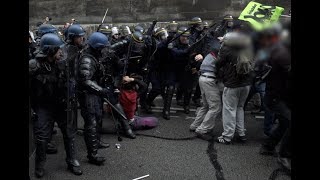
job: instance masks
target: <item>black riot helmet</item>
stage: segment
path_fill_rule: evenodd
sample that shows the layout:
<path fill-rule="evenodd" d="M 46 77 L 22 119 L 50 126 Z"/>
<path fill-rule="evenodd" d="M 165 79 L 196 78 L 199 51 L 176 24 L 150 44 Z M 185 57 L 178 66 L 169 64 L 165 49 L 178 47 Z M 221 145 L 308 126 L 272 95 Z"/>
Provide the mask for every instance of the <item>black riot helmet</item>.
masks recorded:
<path fill-rule="evenodd" d="M 173 21 L 169 23 L 168 26 L 168 31 L 171 32 L 177 32 L 178 28 L 178 23 L 175 21 Z"/>
<path fill-rule="evenodd" d="M 126 36 L 132 34 L 130 29 L 127 25 L 124 25 L 120 26 L 120 34 L 124 36 Z"/>
<path fill-rule="evenodd" d="M 102 25 L 98 32 L 99 32 L 103 34 L 108 37 L 111 36 L 112 31 L 111 26 L 107 25 L 103 24 L 105 25 Z"/>
<path fill-rule="evenodd" d="M 202 23 L 202 19 L 199 17 L 193 17 L 189 23 L 191 25 L 201 25 Z"/>
<path fill-rule="evenodd" d="M 144 28 L 142 26 L 138 25 L 134 27 L 134 30 L 137 31 L 141 32 L 143 35 L 144 31 Z"/>
<path fill-rule="evenodd" d="M 203 26 L 202 19 L 199 17 L 194 17 L 194 19 L 193 17 L 189 23 L 193 28 L 194 29 L 196 29 L 198 31 L 202 31 L 203 30 Z"/>
<path fill-rule="evenodd" d="M 154 34 L 154 36 L 158 38 L 160 40 L 166 40 L 168 36 L 167 30 L 164 28 L 158 28 Z"/>
<path fill-rule="evenodd" d="M 50 24 L 41 24 L 43 25 L 39 26 L 37 33 L 37 36 L 41 37 L 46 34 L 49 33 L 53 33 L 57 34 L 58 32 L 57 28 Z"/>
<path fill-rule="evenodd" d="M 234 24 L 233 21 L 233 16 L 231 15 L 225 15 L 222 22 L 227 26 L 227 27 L 232 28 Z"/>
<path fill-rule="evenodd" d="M 191 35 L 190 32 L 187 27 L 183 26 L 181 26 L 178 30 L 177 32 L 179 35 L 182 34 L 181 36 L 186 36 L 187 37 Z"/>
<path fill-rule="evenodd" d="M 132 38 L 135 42 L 139 43 L 143 43 L 144 42 L 143 38 L 143 34 L 141 32 L 137 31 L 132 34 L 131 35 Z"/>
<path fill-rule="evenodd" d="M 203 21 L 203 25 L 204 29 L 208 29 L 209 27 L 209 23 L 207 21 Z"/>
<path fill-rule="evenodd" d="M 61 39 L 57 34 L 49 33 L 47 33 L 41 37 L 40 44 L 40 49 L 42 53 L 42 54 L 50 56 L 54 55 L 58 50 L 64 46 L 64 42 Z"/>
<path fill-rule="evenodd" d="M 83 28 L 78 24 L 74 24 L 70 26 L 69 26 L 67 30 L 67 36 L 69 40 L 70 40 L 75 37 L 84 36 L 85 34 L 85 32 Z"/>

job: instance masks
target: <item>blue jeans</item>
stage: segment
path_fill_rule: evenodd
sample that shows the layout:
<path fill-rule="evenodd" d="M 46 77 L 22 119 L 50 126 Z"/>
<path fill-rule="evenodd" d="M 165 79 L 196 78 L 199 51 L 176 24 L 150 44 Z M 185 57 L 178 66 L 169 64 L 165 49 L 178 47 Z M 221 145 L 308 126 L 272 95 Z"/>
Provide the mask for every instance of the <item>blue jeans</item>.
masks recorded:
<path fill-rule="evenodd" d="M 248 97 L 247 97 L 244 107 L 248 106 L 247 105 L 247 104 L 253 96 L 254 94 L 259 93 L 260 97 L 261 105 L 261 110 L 265 110 L 264 100 L 265 92 L 266 84 L 265 82 L 258 85 L 255 85 L 255 84 L 251 86 Z"/>

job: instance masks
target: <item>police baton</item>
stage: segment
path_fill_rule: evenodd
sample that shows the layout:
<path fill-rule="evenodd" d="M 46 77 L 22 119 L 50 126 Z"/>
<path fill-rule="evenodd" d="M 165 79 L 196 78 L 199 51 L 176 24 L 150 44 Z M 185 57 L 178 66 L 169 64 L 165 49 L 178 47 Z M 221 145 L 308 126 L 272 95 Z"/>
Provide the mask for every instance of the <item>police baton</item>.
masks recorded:
<path fill-rule="evenodd" d="M 111 105 L 109 106 L 113 108 L 111 109 L 114 109 L 118 114 L 122 116 L 122 119 L 123 117 L 126 121 L 127 119 L 127 117 L 114 106 L 107 98 L 103 98 L 106 103 L 107 101 L 108 105 Z"/>
<path fill-rule="evenodd" d="M 171 43 L 180 37 L 181 35 L 182 37 L 182 33 L 183 34 L 191 29 L 193 27 L 190 27 L 184 31 L 177 36 L 172 39 L 168 42 L 166 43 L 169 44 Z"/>
<path fill-rule="evenodd" d="M 108 11 L 108 7 L 105 13 L 101 23 L 97 29 L 97 31 L 98 33 L 102 25 L 103 24 Z"/>

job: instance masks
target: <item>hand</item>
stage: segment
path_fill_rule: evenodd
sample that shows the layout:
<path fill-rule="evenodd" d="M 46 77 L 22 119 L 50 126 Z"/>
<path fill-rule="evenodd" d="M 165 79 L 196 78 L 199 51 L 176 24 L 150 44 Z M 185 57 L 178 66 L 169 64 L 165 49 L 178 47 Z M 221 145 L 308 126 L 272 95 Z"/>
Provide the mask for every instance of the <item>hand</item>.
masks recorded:
<path fill-rule="evenodd" d="M 169 43 L 168 45 L 168 49 L 172 49 L 173 47 L 173 43 Z"/>
<path fill-rule="evenodd" d="M 221 43 L 223 39 L 223 37 L 217 37 L 217 38 Z"/>
<path fill-rule="evenodd" d="M 192 74 L 198 73 L 197 72 L 196 68 L 192 68 L 192 70 L 191 68 Z"/>
<path fill-rule="evenodd" d="M 198 61 L 202 61 L 203 60 L 203 56 L 200 54 L 199 54 L 195 56 L 195 60 Z"/>
<path fill-rule="evenodd" d="M 125 84 L 130 82 L 134 81 L 134 78 L 130 78 L 129 76 L 125 76 L 124 75 L 123 80 Z"/>

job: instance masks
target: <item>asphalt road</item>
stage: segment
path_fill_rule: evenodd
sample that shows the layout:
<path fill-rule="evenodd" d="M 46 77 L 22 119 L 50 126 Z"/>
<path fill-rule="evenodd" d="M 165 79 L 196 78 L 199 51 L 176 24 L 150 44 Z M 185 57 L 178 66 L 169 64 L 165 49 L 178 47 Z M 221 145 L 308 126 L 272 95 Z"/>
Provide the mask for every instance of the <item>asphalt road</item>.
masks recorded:
<path fill-rule="evenodd" d="M 150 175 L 144 179 L 161 180 L 173 179 L 176 180 L 212 180 L 217 179 L 215 175 L 216 171 L 210 161 L 206 151 L 208 147 L 208 142 L 197 138 L 190 140 L 166 140 L 143 136 L 139 136 L 134 140 L 123 138 L 122 142 L 117 142 L 117 136 L 109 133 L 114 132 L 112 120 L 107 117 L 104 120 L 104 130 L 108 133 L 101 136 L 104 142 L 110 143 L 110 148 L 99 150 L 99 153 L 107 158 L 104 166 L 95 166 L 88 163 L 86 156 L 86 149 L 83 137 L 80 133 L 76 137 L 76 144 L 78 151 L 77 155 L 84 172 L 82 176 L 76 176 L 68 172 L 66 168 L 64 148 L 60 131 L 52 139 L 58 147 L 58 154 L 47 156 L 46 173 L 42 179 L 55 180 L 131 180 L 146 175 Z M 217 151 L 217 158 L 222 167 L 225 180 L 263 180 L 268 179 L 272 172 L 279 167 L 275 157 L 263 156 L 258 153 L 262 141 L 264 137 L 262 129 L 263 123 L 263 119 L 250 114 L 246 113 L 245 118 L 245 125 L 248 142 L 244 144 L 235 142 L 230 145 L 226 145 L 215 143 L 214 146 Z M 160 123 L 157 128 L 149 130 L 139 131 L 138 133 L 164 137 L 181 138 L 194 136 L 194 133 L 189 132 L 189 125 L 193 122 L 195 115 L 195 107 L 193 106 L 190 114 L 184 114 L 176 104 L 176 100 L 173 100 L 173 110 L 171 120 L 167 121 L 161 117 L 160 108 L 162 101 L 159 96 L 155 101 L 157 106 L 153 115 L 159 118 Z M 30 178 L 35 180 L 34 173 L 34 154 L 30 157 L 29 166 Z M 222 132 L 222 127 L 221 118 L 219 118 L 214 129 L 214 135 L 219 136 Z M 289 180 L 290 177 L 280 174 L 277 179 Z M 116 142 L 121 144 L 120 150 L 115 147 Z M 82 126 L 82 119 L 79 119 L 79 126 Z"/>

